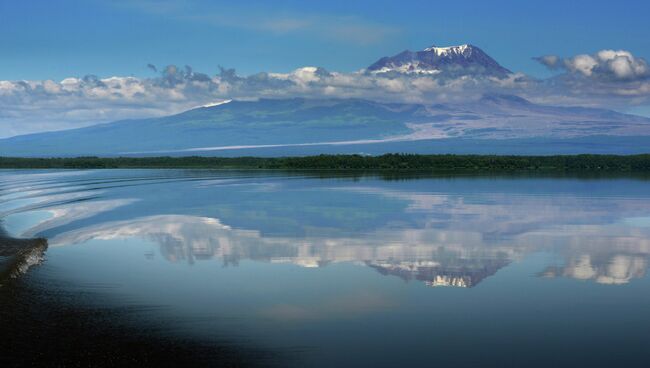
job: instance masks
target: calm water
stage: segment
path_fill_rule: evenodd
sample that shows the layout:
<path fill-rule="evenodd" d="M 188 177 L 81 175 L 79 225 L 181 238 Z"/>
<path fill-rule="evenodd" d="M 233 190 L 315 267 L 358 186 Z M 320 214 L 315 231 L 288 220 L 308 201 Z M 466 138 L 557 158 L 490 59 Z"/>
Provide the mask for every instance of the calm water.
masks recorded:
<path fill-rule="evenodd" d="M 148 305 L 156 307 L 139 315 L 139 323 L 161 323 L 178 338 L 195 338 L 278 353 L 276 363 L 281 366 L 370 367 L 426 366 L 650 366 L 650 279 L 646 276 L 650 254 L 650 181 L 627 179 L 505 178 L 432 178 L 385 180 L 375 177 L 322 177 L 290 174 L 172 170 L 107 170 L 103 171 L 5 171 L 0 173 L 0 210 L 4 231 L 17 238 L 45 237 L 49 244 L 41 261 L 19 277 L 23 283 L 100 296 L 79 299 L 78 304 L 119 306 Z"/>

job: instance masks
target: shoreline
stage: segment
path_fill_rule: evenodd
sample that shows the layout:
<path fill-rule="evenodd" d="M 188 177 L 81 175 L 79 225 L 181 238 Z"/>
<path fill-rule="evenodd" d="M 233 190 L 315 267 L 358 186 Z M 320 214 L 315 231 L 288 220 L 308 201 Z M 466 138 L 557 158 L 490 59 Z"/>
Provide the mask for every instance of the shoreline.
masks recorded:
<path fill-rule="evenodd" d="M 632 173 L 650 173 L 650 154 L 628 155 L 595 155 L 589 154 L 544 156 L 458 155 L 386 154 L 379 156 L 346 155 L 291 156 L 287 157 L 219 157 L 195 156 L 173 157 L 169 156 L 147 157 L 54 157 L 42 158 L 20 157 L 0 157 L 0 169 L 217 169 L 230 170 L 318 172 L 334 171 L 343 172 L 394 172 L 451 173 L 467 174 L 476 173 Z"/>
<path fill-rule="evenodd" d="M 7 280 L 14 279 L 27 272 L 29 268 L 42 262 L 44 254 L 48 246 L 47 239 L 43 238 L 23 239 L 17 238 L 13 238 L 5 234 L 0 234 L 0 288 Z"/>

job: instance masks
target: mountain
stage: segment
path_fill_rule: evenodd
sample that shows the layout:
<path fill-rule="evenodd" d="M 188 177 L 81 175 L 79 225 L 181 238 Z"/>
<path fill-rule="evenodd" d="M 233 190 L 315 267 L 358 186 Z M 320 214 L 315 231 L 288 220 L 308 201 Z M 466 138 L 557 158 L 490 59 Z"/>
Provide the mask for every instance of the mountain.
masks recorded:
<path fill-rule="evenodd" d="M 406 50 L 394 56 L 382 58 L 370 66 L 366 70 L 371 73 L 395 73 L 437 75 L 479 75 L 501 77 L 506 76 L 512 72 L 505 68 L 476 46 L 464 44 L 459 46 L 441 47 L 432 46 L 421 51 L 414 52 Z"/>
<path fill-rule="evenodd" d="M 165 152 L 202 147 L 225 146 L 250 146 L 284 144 L 300 144 L 330 141 L 346 141 L 373 138 L 380 139 L 388 136 L 406 134 L 410 131 L 404 122 L 422 120 L 425 116 L 417 117 L 422 106 L 401 104 L 382 104 L 369 101 L 352 99 L 344 100 L 313 100 L 297 98 L 287 99 L 248 101 L 236 101 L 197 108 L 175 115 L 159 118 L 120 121 L 70 130 L 32 134 L 0 140 L 0 155 L 121 154 L 138 152 L 161 151 Z"/>
<path fill-rule="evenodd" d="M 479 100 L 460 104 L 434 105 L 383 103 L 357 99 L 263 99 L 255 101 L 236 101 L 197 108 L 173 116 L 136 120 L 127 120 L 70 130 L 33 134 L 0 140 L 0 156 L 107 155 L 214 154 L 234 156 L 251 155 L 298 155 L 328 153 L 364 153 L 379 154 L 389 152 L 440 153 L 556 154 L 563 153 L 638 153 L 650 151 L 650 119 L 608 110 L 578 107 L 562 107 L 536 104 L 517 96 L 505 95 L 486 95 Z"/>
<path fill-rule="evenodd" d="M 403 261 L 397 262 L 394 260 L 388 261 L 374 261 L 370 262 L 366 261 L 366 265 L 376 270 L 384 275 L 391 275 L 399 277 L 406 281 L 415 280 L 423 281 L 427 285 L 433 287 L 444 286 L 448 286 L 468 288 L 474 287 L 484 279 L 493 275 L 500 269 L 512 262 L 506 257 L 484 258 L 477 262 L 477 259 L 460 257 L 445 257 L 444 261 L 440 262 L 436 260 L 428 261 Z"/>

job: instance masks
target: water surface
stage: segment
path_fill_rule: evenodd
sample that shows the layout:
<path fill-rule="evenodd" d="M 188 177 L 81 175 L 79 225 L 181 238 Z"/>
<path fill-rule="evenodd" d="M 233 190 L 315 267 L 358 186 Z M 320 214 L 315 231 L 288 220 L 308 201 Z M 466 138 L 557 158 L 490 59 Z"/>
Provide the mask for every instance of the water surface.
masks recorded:
<path fill-rule="evenodd" d="M 162 325 L 171 339 L 191 339 L 277 353 L 272 362 L 281 366 L 339 367 L 344 366 L 640 366 L 650 366 L 650 283 L 647 272 L 650 249 L 650 193 L 648 181 L 626 178 L 597 179 L 508 177 L 435 177 L 385 180 L 379 177 L 333 176 L 263 172 L 161 170 L 19 171 L 0 172 L 0 212 L 4 231 L 17 238 L 47 238 L 48 247 L 18 279 L 26 287 L 55 290 L 74 295 L 94 295 L 73 301 L 81 307 L 151 306 L 139 314 L 136 323 Z"/>

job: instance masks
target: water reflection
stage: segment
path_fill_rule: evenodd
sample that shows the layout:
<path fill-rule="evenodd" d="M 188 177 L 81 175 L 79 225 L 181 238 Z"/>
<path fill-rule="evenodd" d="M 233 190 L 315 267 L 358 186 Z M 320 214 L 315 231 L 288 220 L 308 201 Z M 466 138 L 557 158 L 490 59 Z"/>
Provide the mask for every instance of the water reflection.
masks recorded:
<path fill-rule="evenodd" d="M 567 260 L 566 266 L 551 266 L 541 274 L 546 277 L 552 277 L 563 276 L 583 280 L 592 280 L 602 284 L 624 284 L 635 278 L 640 278 L 646 275 L 647 263 L 647 256 L 644 257 L 616 254 L 603 259 L 594 258 L 592 255 L 587 254 L 577 255 Z"/>
<path fill-rule="evenodd" d="M 583 226 L 550 234 L 537 231 L 519 232 L 514 236 L 494 240 L 493 232 L 428 229 L 382 229 L 352 237 L 307 236 L 301 238 L 264 236 L 257 230 L 235 229 L 214 218 L 179 215 L 159 215 L 105 223 L 59 234 L 50 240 L 53 246 L 84 243 L 94 239 L 103 240 L 138 237 L 158 244 L 162 256 L 169 261 L 193 263 L 197 261 L 214 259 L 226 266 L 236 265 L 243 259 L 276 263 L 290 263 L 304 267 L 322 267 L 339 262 L 352 262 L 369 267 L 384 275 L 391 275 L 406 280 L 419 280 L 432 287 L 441 286 L 472 287 L 514 261 L 534 252 L 555 252 L 562 256 L 561 264 L 550 266 L 540 274 L 546 277 L 567 277 L 607 284 L 621 284 L 645 275 L 650 249 L 650 234 L 638 229 L 624 227 L 607 228 L 600 233 L 587 234 Z M 468 224 L 469 229 L 476 227 Z"/>
<path fill-rule="evenodd" d="M 592 195 L 581 194 L 581 181 L 568 181 L 471 179 L 429 180 L 407 184 L 370 179 L 353 183 L 346 179 L 324 180 L 306 178 L 258 177 L 205 173 L 179 176 L 180 181 L 170 181 L 170 174 L 147 178 L 143 176 L 126 177 L 106 175 L 81 182 L 83 176 L 69 174 L 46 181 L 51 175 L 39 174 L 20 197 L 13 188 L 0 197 L 5 207 L 5 225 L 12 225 L 24 237 L 47 235 L 52 246 L 62 246 L 100 240 L 137 238 L 158 244 L 160 255 L 170 262 L 194 262 L 214 259 L 226 266 L 237 265 L 244 259 L 274 263 L 289 263 L 304 267 L 323 267 L 333 263 L 348 262 L 368 267 L 384 275 L 422 282 L 429 286 L 474 287 L 510 264 L 534 253 L 543 252 L 557 255 L 554 264 L 536 272 L 543 277 L 564 277 L 606 284 L 623 284 L 646 275 L 650 250 L 650 228 L 645 220 L 650 212 L 650 199 L 645 194 L 612 192 L 606 183 L 591 190 Z M 130 187 L 114 186 L 114 182 L 128 182 Z M 19 181 L 29 184 L 28 177 Z"/>

